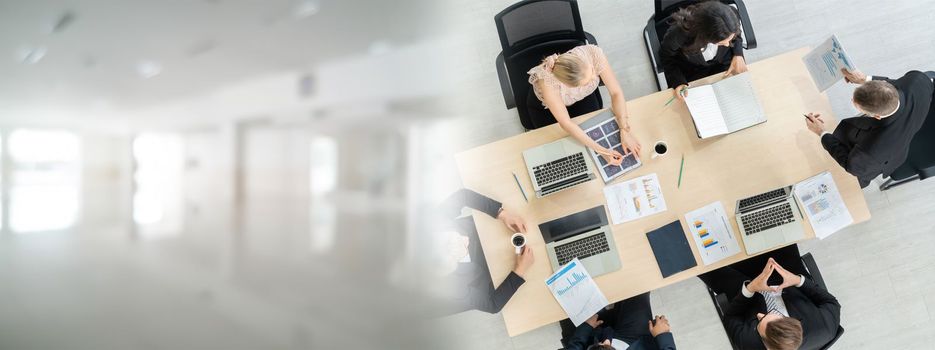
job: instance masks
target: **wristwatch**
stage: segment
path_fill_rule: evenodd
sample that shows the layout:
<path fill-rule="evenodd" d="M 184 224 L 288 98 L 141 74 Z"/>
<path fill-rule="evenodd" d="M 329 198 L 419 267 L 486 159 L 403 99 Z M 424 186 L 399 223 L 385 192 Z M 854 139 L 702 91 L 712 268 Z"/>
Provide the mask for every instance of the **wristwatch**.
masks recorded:
<path fill-rule="evenodd" d="M 505 210 L 503 206 L 501 204 L 501 206 L 498 210 L 496 215 L 495 218 L 499 218 L 500 214 Z"/>

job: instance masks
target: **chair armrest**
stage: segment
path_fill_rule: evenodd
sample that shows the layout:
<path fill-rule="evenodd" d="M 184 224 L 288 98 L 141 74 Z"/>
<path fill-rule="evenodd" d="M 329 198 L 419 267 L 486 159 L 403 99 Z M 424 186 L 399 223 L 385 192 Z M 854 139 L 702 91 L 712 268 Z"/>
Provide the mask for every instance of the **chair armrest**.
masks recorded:
<path fill-rule="evenodd" d="M 745 49 L 753 49 L 757 47 L 756 39 L 753 27 L 748 13 L 745 5 L 742 0 L 734 0 L 738 10 L 742 25 L 744 34 L 746 41 Z"/>
<path fill-rule="evenodd" d="M 515 97 L 512 88 L 504 57 L 501 51 L 496 58 L 496 68 L 501 89 L 507 109 L 511 109 L 516 107 Z"/>
<path fill-rule="evenodd" d="M 585 32 L 585 37 L 586 41 L 588 44 L 592 44 L 598 46 L 599 46 L 597 41 L 596 39 L 591 33 Z"/>
<path fill-rule="evenodd" d="M 801 257 L 803 264 L 808 271 L 810 276 L 818 285 L 827 290 L 827 286 L 826 286 L 820 271 L 814 258 L 811 253 L 807 253 Z"/>
<path fill-rule="evenodd" d="M 662 73 L 662 68 L 658 61 L 658 53 L 661 45 L 656 28 L 655 16 L 651 16 L 644 30 L 644 41 L 646 42 L 648 53 L 655 74 Z"/>

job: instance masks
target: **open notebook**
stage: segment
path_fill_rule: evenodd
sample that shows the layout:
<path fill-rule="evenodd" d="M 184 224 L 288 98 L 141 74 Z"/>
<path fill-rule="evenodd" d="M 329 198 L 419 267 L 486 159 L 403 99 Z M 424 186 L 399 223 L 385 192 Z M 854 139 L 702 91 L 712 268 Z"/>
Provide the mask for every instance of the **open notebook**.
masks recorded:
<path fill-rule="evenodd" d="M 766 116 L 760 105 L 753 88 L 749 73 L 742 73 L 712 84 L 689 89 L 686 103 L 691 114 L 698 135 L 701 139 L 731 133 L 767 121 Z"/>

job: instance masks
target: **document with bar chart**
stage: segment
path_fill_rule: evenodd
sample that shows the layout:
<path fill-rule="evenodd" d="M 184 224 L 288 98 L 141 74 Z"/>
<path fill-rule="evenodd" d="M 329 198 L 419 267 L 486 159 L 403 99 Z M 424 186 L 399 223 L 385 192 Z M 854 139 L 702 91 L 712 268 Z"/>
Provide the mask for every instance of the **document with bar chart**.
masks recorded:
<path fill-rule="evenodd" d="M 614 225 L 638 219 L 647 216 L 665 211 L 667 207 L 657 174 L 653 173 L 635 179 L 605 187 L 604 194 L 607 201 L 607 207 Z"/>
<path fill-rule="evenodd" d="M 552 275 L 546 281 L 547 286 L 576 327 L 608 305 L 608 301 L 579 260 L 575 258 Z"/>
<path fill-rule="evenodd" d="M 844 78 L 841 69 L 846 68 L 849 70 L 855 70 L 854 66 L 840 42 L 834 34 L 831 37 L 803 57 L 803 61 L 813 80 L 820 91 L 825 91 L 837 82 Z"/>
<path fill-rule="evenodd" d="M 709 265 L 741 252 L 740 246 L 734 234 L 722 203 L 718 201 L 686 214 L 686 221 L 689 226 L 693 239 L 705 265 Z"/>

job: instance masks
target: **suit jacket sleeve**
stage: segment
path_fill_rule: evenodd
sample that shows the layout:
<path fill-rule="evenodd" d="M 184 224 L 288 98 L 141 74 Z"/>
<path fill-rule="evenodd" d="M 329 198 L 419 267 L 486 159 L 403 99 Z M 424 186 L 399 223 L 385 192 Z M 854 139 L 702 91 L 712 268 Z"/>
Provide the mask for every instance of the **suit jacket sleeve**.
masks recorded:
<path fill-rule="evenodd" d="M 876 169 L 875 163 L 871 156 L 858 146 L 850 147 L 843 142 L 834 134 L 825 134 L 821 139 L 822 146 L 826 149 L 834 160 L 849 173 L 857 177 L 861 188 L 868 186 L 870 182 L 880 173 L 880 169 Z"/>
<path fill-rule="evenodd" d="M 460 189 L 443 202 L 441 206 L 442 213 L 445 217 L 454 218 L 458 216 L 464 207 L 468 207 L 482 212 L 492 217 L 496 218 L 499 210 L 503 205 L 499 202 L 494 200 L 469 189 Z"/>
<path fill-rule="evenodd" d="M 733 52 L 734 57 L 739 56 L 743 57 L 743 42 L 742 38 L 740 34 L 737 34 L 733 40 L 732 39 L 732 43 L 731 47 Z"/>
<path fill-rule="evenodd" d="M 679 29 L 671 28 L 665 35 L 661 43 L 659 53 L 661 66 L 665 74 L 669 88 L 675 88 L 680 85 L 683 85 L 688 83 L 684 74 L 681 68 L 681 61 L 686 59 L 682 51 L 682 47 L 685 43 L 685 35 Z"/>
<path fill-rule="evenodd" d="M 674 343 L 674 338 L 671 332 L 667 332 L 658 335 L 654 338 L 657 346 L 659 350 L 676 350 L 675 341 Z"/>
<path fill-rule="evenodd" d="M 756 329 L 756 320 L 746 318 L 747 311 L 754 306 L 754 298 L 747 298 L 741 293 L 739 293 L 731 302 L 725 311 L 725 317 L 724 321 L 726 326 L 728 335 L 732 342 L 741 349 L 758 349 L 763 348 L 762 342 Z"/>
<path fill-rule="evenodd" d="M 580 325 L 576 328 L 574 333 L 568 341 L 567 348 L 566 346 L 565 350 L 583 350 L 587 348 L 591 344 L 592 340 L 592 335 L 595 329 L 585 322 Z"/>
<path fill-rule="evenodd" d="M 498 313 L 509 301 L 515 293 L 525 281 L 522 277 L 518 276 L 515 272 L 511 271 L 507 277 L 494 289 L 492 284 L 488 284 L 485 288 L 473 286 L 469 286 L 469 290 L 468 294 L 471 306 L 478 310 L 490 313 Z"/>
<path fill-rule="evenodd" d="M 837 299 L 826 290 L 818 285 L 811 278 L 807 278 L 804 284 L 798 289 L 817 306 L 822 318 L 829 330 L 835 332 L 840 323 L 840 316 L 841 306 Z"/>

